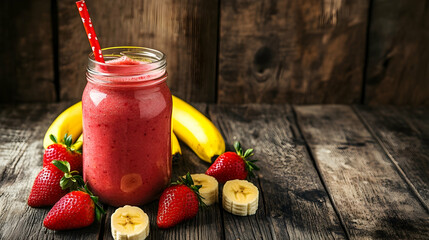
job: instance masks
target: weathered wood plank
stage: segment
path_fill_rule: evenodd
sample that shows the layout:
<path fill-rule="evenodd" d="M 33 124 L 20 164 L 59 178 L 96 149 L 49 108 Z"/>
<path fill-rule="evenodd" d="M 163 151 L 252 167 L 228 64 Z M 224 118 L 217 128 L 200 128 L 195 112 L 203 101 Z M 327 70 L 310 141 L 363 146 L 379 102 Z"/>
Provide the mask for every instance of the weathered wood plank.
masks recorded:
<path fill-rule="evenodd" d="M 221 130 L 226 138 L 227 145 L 232 147 L 233 141 L 239 140 L 245 148 L 255 147 L 255 159 L 259 159 L 258 165 L 262 169 L 256 173 L 258 178 L 253 180 L 260 190 L 260 204 L 256 216 L 238 217 L 223 211 L 224 224 L 226 239 L 345 239 L 345 234 L 323 186 L 315 169 L 301 137 L 297 129 L 290 106 L 248 105 L 243 106 L 210 106 L 210 116 Z"/>
<path fill-rule="evenodd" d="M 215 102 L 216 80 L 217 29 L 218 23 L 218 0 L 213 1 L 195 0 L 178 1 L 166 0 L 152 0 L 142 1 L 138 0 L 126 1 L 95 0 L 86 2 L 95 25 L 94 25 L 102 47 L 130 45 L 150 47 L 163 51 L 167 56 L 168 84 L 173 93 L 188 101 Z M 87 58 L 90 49 L 74 1 L 68 0 L 66 1 L 58 1 L 59 17 L 59 60 L 61 99 L 80 99 L 86 82 L 85 77 Z"/>
<path fill-rule="evenodd" d="M 429 202 L 429 140 L 429 108 L 415 109 L 400 109 L 389 106 L 379 107 L 357 106 L 356 109 L 358 114 L 366 125 L 376 137 L 376 138 L 387 152 L 392 159 L 405 174 L 405 175 L 415 187 L 418 193 L 421 197 L 428 210 Z"/>
<path fill-rule="evenodd" d="M 368 36 L 368 55 L 365 84 L 365 104 L 372 104 L 417 105 L 429 105 L 429 64 L 429 50 L 428 46 L 429 38 L 429 33 L 427 29 L 429 25 L 429 6 L 427 1 L 411 0 L 373 0 L 372 4 Z"/>
<path fill-rule="evenodd" d="M 411 189 L 402 178 L 393 164 L 349 106 L 329 105 L 327 106 L 300 106 L 295 108 L 299 125 L 305 139 L 309 145 L 321 175 L 342 218 L 349 232 L 352 239 L 390 238 L 401 239 L 423 239 L 429 237 L 429 215 L 414 195 Z"/>
<path fill-rule="evenodd" d="M 369 1 L 319 0 L 296 1 L 290 0 L 266 1 L 233 0 L 223 0 L 221 4 L 219 68 L 219 103 L 329 103 L 360 103 L 364 64 L 368 5 Z"/>
<path fill-rule="evenodd" d="M 0 102 L 4 103 L 19 102 L 44 101 L 44 102 L 55 101 L 56 97 L 54 78 L 54 73 L 52 29 L 50 1 L 36 0 L 27 0 L 23 1 L 1 1 L 0 4 L 0 73 Z"/>
<path fill-rule="evenodd" d="M 43 208 L 39 209 L 28 207 L 27 201 L 32 185 L 37 174 L 42 168 L 43 148 L 42 143 L 44 134 L 52 121 L 58 114 L 70 105 L 69 103 L 44 105 L 40 104 L 10 105 L 4 105 L 0 107 L 0 156 L 0 239 L 97 239 L 100 228 L 100 224 L 94 223 L 91 227 L 70 231 L 54 232 L 43 227 L 43 220 L 50 208 Z"/>
<path fill-rule="evenodd" d="M 156 220 L 158 208 L 158 200 L 141 207 L 148 215 L 151 223 L 150 230 L 149 239 L 187 239 L 191 240 L 196 239 L 222 239 L 223 236 L 221 212 L 218 204 L 199 210 L 198 215 L 194 218 L 169 229 L 160 229 L 157 227 Z M 173 181 L 177 180 L 177 176 L 184 176 L 187 172 L 194 173 L 204 173 L 209 166 L 209 164 L 201 160 L 182 142 L 180 142 L 182 148 L 183 154 L 182 158 L 177 163 L 173 164 Z M 108 218 L 105 225 L 104 239 L 112 239 L 110 224 L 110 217 L 115 209 L 111 207 L 109 210 Z M 196 106 L 202 113 L 206 112 L 206 104 L 197 104 Z"/>

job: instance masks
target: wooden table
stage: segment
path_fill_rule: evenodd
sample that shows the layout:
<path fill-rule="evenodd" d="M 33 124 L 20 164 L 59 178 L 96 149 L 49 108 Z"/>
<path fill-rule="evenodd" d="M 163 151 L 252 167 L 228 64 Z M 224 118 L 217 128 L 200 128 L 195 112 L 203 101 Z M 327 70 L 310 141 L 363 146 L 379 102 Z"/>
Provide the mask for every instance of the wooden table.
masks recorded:
<path fill-rule="evenodd" d="M 408 108 L 331 105 L 298 106 L 280 105 L 249 105 L 227 106 L 196 104 L 198 108 L 210 117 L 223 133 L 230 150 L 234 140 L 240 140 L 245 148 L 253 146 L 261 169 L 253 181 L 260 190 L 259 208 L 255 216 L 239 217 L 225 212 L 219 204 L 200 210 L 197 217 L 168 230 L 160 230 L 156 226 L 157 201 L 142 207 L 151 219 L 150 239 L 374 239 L 429 239 L 429 108 Z M 108 214 L 101 222 L 84 229 L 60 232 L 49 231 L 41 224 L 49 208 L 36 209 L 28 207 L 26 202 L 33 182 L 42 165 L 42 137 L 54 118 L 71 103 L 0 105 L 0 239 L 112 239 L 110 232 L 110 216 L 114 208 L 108 208 Z M 192 151 L 183 144 L 183 158 L 174 167 L 174 177 L 189 171 L 193 173 L 204 172 L 209 165 L 198 159 Z"/>

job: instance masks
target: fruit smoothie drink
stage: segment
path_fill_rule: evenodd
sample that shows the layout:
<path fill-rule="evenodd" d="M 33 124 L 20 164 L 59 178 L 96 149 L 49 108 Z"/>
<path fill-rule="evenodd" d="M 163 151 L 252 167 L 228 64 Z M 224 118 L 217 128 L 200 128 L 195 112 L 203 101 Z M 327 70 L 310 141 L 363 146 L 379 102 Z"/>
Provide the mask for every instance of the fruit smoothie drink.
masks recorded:
<path fill-rule="evenodd" d="M 166 62 L 164 54 L 156 50 L 136 47 L 116 47 L 102 50 L 107 63 L 99 63 L 94 60 L 93 54 L 90 54 L 87 72 L 87 83 L 82 98 L 84 139 L 83 152 L 83 175 L 85 180 L 94 194 L 99 196 L 101 201 L 113 206 L 134 205 L 141 205 L 149 202 L 159 196 L 170 180 L 171 174 L 171 124 L 172 102 L 171 94 L 166 84 Z"/>

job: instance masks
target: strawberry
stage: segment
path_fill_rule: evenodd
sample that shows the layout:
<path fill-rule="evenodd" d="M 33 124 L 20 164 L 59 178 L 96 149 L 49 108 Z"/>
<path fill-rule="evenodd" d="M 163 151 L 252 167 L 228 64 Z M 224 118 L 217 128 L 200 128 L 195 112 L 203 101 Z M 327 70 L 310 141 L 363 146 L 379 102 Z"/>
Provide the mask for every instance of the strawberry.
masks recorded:
<path fill-rule="evenodd" d="M 236 152 L 226 152 L 220 155 L 211 166 L 207 169 L 206 174 L 212 176 L 217 179 L 218 183 L 224 183 L 230 180 L 237 179 L 245 180 L 248 176 L 255 176 L 251 171 L 260 169 L 254 164 L 257 160 L 247 160 L 245 159 L 253 155 L 253 149 L 249 149 L 244 152 L 239 142 L 235 142 L 234 145 Z"/>
<path fill-rule="evenodd" d="M 66 134 L 61 142 L 58 142 L 56 137 L 53 135 L 49 135 L 54 144 L 49 145 L 46 149 L 44 153 L 43 160 L 43 165 L 44 167 L 50 164 L 54 160 L 65 161 L 70 162 L 71 170 L 74 171 L 82 172 L 82 156 L 81 152 L 75 149 L 72 144 L 72 136 Z"/>
<path fill-rule="evenodd" d="M 30 194 L 28 200 L 28 205 L 32 207 L 52 206 L 63 196 L 68 192 L 60 187 L 60 180 L 65 174 L 55 166 L 51 164 L 45 167 L 40 171 L 35 180 Z"/>
<path fill-rule="evenodd" d="M 53 163 L 46 166 L 40 171 L 35 180 L 30 194 L 27 202 L 29 206 L 34 207 L 52 206 L 62 197 L 69 192 L 65 189 L 75 187 L 77 183 L 84 182 L 80 176 L 73 176 L 74 172 L 70 172 L 70 167 L 68 162 L 62 161 L 53 161 Z"/>
<path fill-rule="evenodd" d="M 79 228 L 85 227 L 91 225 L 96 217 L 98 221 L 101 217 L 101 213 L 104 213 L 104 211 L 98 202 L 98 198 L 92 195 L 92 194 L 85 185 L 85 188 L 75 191 L 68 193 L 59 200 L 52 208 L 48 213 L 43 222 L 44 226 L 49 229 L 54 230 L 63 230 Z"/>
<path fill-rule="evenodd" d="M 168 228 L 172 227 L 181 222 L 185 220 L 190 219 L 196 216 L 199 208 L 199 204 L 203 204 L 201 201 L 201 197 L 199 194 L 199 188 L 201 188 L 201 185 L 194 185 L 192 178 L 188 172 L 185 178 L 179 177 L 179 180 L 171 185 L 171 186 L 165 189 L 160 198 L 159 202 L 157 220 L 157 224 L 159 228 Z"/>

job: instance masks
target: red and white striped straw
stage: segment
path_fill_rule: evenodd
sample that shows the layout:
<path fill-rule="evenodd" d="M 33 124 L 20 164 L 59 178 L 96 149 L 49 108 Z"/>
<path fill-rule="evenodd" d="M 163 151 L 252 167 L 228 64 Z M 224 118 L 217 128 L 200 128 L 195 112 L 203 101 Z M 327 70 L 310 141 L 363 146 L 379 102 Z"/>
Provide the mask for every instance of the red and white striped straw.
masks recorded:
<path fill-rule="evenodd" d="M 76 2 L 77 7 L 83 23 L 90 45 L 94 54 L 95 60 L 102 63 L 105 63 L 99 43 L 97 36 L 96 36 L 94 28 L 90 18 L 86 4 L 84 0 L 81 0 Z"/>

